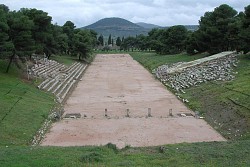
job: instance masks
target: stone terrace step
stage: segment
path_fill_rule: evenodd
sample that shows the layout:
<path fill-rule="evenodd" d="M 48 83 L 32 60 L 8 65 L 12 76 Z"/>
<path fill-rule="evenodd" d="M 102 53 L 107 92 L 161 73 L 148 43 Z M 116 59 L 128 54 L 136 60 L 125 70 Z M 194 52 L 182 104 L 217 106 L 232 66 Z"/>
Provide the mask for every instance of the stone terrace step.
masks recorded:
<path fill-rule="evenodd" d="M 47 90 L 45 91 L 51 92 L 56 95 L 57 99 L 60 103 L 64 100 L 70 90 L 82 74 L 86 68 L 88 66 L 77 62 L 73 63 L 71 66 L 67 67 L 55 61 L 49 61 L 49 64 L 48 62 L 32 67 L 32 69 L 35 75 L 39 76 L 44 78 L 44 81 L 37 87 L 40 89 Z"/>
<path fill-rule="evenodd" d="M 200 64 L 213 60 L 221 58 L 227 56 L 234 54 L 236 52 L 230 51 L 225 51 L 227 52 L 222 52 L 218 54 L 217 54 L 207 57 L 192 61 L 188 62 L 185 62 L 178 65 L 176 67 L 170 68 L 167 70 L 167 73 L 171 74 L 172 73 L 180 72 L 186 69 L 187 68 L 199 65 Z"/>
<path fill-rule="evenodd" d="M 237 66 L 237 54 L 233 52 L 223 52 L 219 54 L 189 62 L 185 63 L 178 63 L 171 65 L 163 65 L 154 70 L 153 71 L 158 79 L 160 79 L 165 85 L 170 87 L 178 92 L 185 93 L 184 89 L 191 88 L 189 87 L 195 86 L 208 81 L 228 81 L 234 79 L 234 75 L 233 68 Z"/>

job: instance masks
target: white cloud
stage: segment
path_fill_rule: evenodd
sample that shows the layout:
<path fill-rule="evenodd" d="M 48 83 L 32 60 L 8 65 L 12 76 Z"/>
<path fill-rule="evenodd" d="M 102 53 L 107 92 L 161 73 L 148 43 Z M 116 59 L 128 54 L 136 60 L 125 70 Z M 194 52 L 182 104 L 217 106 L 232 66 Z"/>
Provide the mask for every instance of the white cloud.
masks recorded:
<path fill-rule="evenodd" d="M 100 0 L 59 0 L 55 1 L 47 0 L 0 0 L 0 3 L 7 5 L 12 10 L 18 10 L 21 8 L 37 8 L 49 13 L 49 15 L 53 17 L 53 22 L 57 23 L 60 25 L 64 24 L 68 19 L 75 23 L 77 27 L 85 26 L 106 17 L 120 17 L 129 20 L 133 22 L 146 22 L 156 24 L 163 26 L 177 25 L 184 24 L 198 24 L 198 21 L 203 14 L 207 11 L 212 11 L 216 7 L 220 5 L 225 3 L 231 6 L 238 11 L 243 11 L 245 6 L 250 4 L 245 0 L 211 0 L 207 1 L 199 0 Z"/>

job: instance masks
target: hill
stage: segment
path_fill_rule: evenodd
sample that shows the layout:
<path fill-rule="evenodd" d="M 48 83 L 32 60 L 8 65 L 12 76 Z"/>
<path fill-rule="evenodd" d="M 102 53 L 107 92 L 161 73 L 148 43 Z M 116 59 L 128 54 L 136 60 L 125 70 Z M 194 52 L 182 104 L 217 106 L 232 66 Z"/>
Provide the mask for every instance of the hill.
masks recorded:
<path fill-rule="evenodd" d="M 114 37 L 119 37 L 117 36 L 123 37 L 134 36 L 142 34 L 146 35 L 148 31 L 148 30 L 143 27 L 142 27 L 127 20 L 120 18 L 104 18 L 92 24 L 82 28 L 86 29 L 90 29 L 95 31 L 99 34 L 101 34 L 105 37 L 108 37 L 111 33 L 113 36 Z"/>
<path fill-rule="evenodd" d="M 154 28 L 162 29 L 166 28 L 170 28 L 171 26 L 162 27 L 162 26 L 157 25 L 148 23 L 140 22 L 138 23 L 134 23 L 140 26 L 146 28 L 144 29 L 148 29 L 148 31 L 149 31 Z M 183 25 L 186 29 L 190 31 L 194 31 L 198 30 L 199 26 L 197 25 Z"/>
<path fill-rule="evenodd" d="M 197 25 L 183 25 L 185 26 L 187 30 L 194 31 L 198 30 L 199 26 Z"/>
<path fill-rule="evenodd" d="M 114 37 L 112 38 L 121 37 L 125 36 L 124 37 L 140 35 L 140 34 L 147 35 L 150 30 L 154 28 L 169 28 L 169 26 L 167 27 L 163 27 L 156 25 L 148 23 L 138 22 L 140 23 L 133 23 L 125 19 L 114 17 L 110 18 L 105 18 L 98 21 L 92 24 L 81 28 L 82 29 L 90 29 L 96 31 L 99 35 L 102 34 L 106 40 L 110 34 Z M 197 30 L 198 29 L 198 25 L 184 25 L 188 30 L 193 31 Z"/>
<path fill-rule="evenodd" d="M 142 22 L 138 22 L 140 23 L 134 23 L 136 24 L 147 29 L 160 28 L 161 28 L 163 27 L 153 24 L 146 23 Z"/>
<path fill-rule="evenodd" d="M 189 31 L 194 31 L 198 30 L 199 26 L 197 25 L 181 25 L 183 26 Z M 166 27 L 161 27 L 164 28 L 169 28 L 172 26 L 168 26 Z"/>

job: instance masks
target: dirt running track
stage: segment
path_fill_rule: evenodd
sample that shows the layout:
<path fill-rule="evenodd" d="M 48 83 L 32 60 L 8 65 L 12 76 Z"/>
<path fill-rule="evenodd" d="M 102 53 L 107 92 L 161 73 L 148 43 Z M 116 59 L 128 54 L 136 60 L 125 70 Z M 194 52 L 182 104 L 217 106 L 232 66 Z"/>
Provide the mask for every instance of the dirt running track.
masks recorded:
<path fill-rule="evenodd" d="M 153 146 L 173 143 L 190 142 L 215 141 L 224 141 L 225 139 L 213 129 L 203 120 L 192 117 L 181 117 L 177 114 L 184 113 L 193 113 L 157 80 L 145 69 L 128 55 L 119 54 L 113 55 L 104 55 L 98 54 L 91 66 L 89 66 L 82 79 L 65 104 L 65 114 L 70 113 L 80 113 L 82 117 L 79 119 L 64 119 L 59 122 L 54 123 L 50 131 L 46 136 L 41 145 L 66 146 L 100 145 L 104 145 L 110 142 L 121 148 L 127 145 L 134 146 Z M 151 113 L 152 117 L 147 117 L 148 113 L 148 108 L 151 108 Z M 173 117 L 169 116 L 169 109 L 172 109 Z M 105 109 L 106 107 L 108 116 L 105 117 Z M 126 117 L 127 111 L 129 108 L 129 117 Z"/>

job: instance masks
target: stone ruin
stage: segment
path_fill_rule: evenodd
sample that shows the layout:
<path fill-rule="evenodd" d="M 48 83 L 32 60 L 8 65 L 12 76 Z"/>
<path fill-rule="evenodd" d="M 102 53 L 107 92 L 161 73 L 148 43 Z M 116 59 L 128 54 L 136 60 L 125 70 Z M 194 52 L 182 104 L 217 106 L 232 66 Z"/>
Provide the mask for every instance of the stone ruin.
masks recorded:
<path fill-rule="evenodd" d="M 237 53 L 229 51 L 228 52 L 224 52 L 214 55 L 193 61 L 189 62 L 181 62 L 170 65 L 164 65 L 160 66 L 152 71 L 161 82 L 165 85 L 180 93 L 185 93 L 184 89 L 199 85 L 200 84 L 205 82 L 217 80 L 218 81 L 228 81 L 234 79 L 235 72 L 233 72 L 233 67 L 237 67 L 238 60 L 237 59 Z M 183 102 L 188 102 L 187 100 Z"/>
<path fill-rule="evenodd" d="M 43 80 L 38 86 L 38 88 L 52 93 L 55 94 L 56 98 L 59 103 L 62 103 L 68 93 L 75 84 L 77 80 L 80 80 L 80 78 L 87 66 L 86 64 L 81 64 L 83 63 L 76 62 L 69 66 L 69 67 L 59 63 L 58 62 L 54 60 L 50 60 L 43 56 L 33 56 L 34 61 L 35 63 L 27 70 L 28 72 L 28 77 L 35 78 L 39 78 Z"/>

